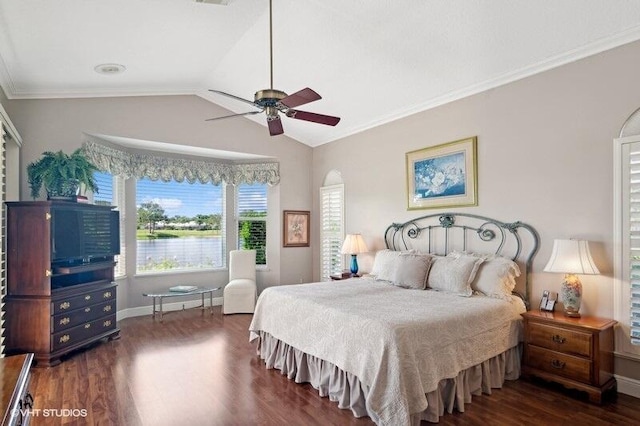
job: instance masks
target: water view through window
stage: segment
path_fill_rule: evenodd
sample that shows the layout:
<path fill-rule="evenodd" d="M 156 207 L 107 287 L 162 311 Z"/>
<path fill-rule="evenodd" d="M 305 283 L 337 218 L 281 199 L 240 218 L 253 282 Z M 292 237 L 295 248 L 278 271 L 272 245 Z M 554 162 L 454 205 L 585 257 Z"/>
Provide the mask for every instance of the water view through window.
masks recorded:
<path fill-rule="evenodd" d="M 145 179 L 138 179 L 136 195 L 137 217 L 137 272 L 142 273 L 209 268 L 222 268 L 225 264 L 225 235 L 224 220 L 225 192 L 221 185 L 181 182 L 172 181 L 168 182 Z"/>

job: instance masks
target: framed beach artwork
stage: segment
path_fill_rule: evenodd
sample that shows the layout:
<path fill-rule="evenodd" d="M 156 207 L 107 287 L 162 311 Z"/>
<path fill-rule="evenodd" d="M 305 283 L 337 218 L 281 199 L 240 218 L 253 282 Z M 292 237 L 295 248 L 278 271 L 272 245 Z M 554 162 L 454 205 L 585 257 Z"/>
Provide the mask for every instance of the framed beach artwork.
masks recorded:
<path fill-rule="evenodd" d="M 283 247 L 309 247 L 310 243 L 310 211 L 299 211 L 283 210 Z"/>
<path fill-rule="evenodd" d="M 477 137 L 464 139 L 406 153 L 408 210 L 449 207 L 473 206 L 478 204 L 477 189 Z"/>

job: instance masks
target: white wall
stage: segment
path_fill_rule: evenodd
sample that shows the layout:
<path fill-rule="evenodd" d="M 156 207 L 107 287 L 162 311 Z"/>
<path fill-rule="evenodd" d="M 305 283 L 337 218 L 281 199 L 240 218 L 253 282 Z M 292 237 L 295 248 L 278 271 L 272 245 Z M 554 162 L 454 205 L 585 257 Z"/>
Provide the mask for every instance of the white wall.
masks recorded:
<path fill-rule="evenodd" d="M 23 200 L 29 200 L 29 190 L 26 178 L 26 165 L 35 160 L 46 150 L 70 152 L 81 146 L 83 132 L 116 136 L 264 155 L 277 158 L 280 163 L 281 182 L 273 193 L 275 200 L 271 199 L 276 213 L 272 223 L 276 230 L 268 237 L 275 242 L 275 253 L 270 253 L 268 270 L 258 274 L 260 287 L 310 281 L 312 277 L 311 248 L 281 248 L 281 210 L 286 209 L 312 210 L 310 167 L 313 149 L 285 136 L 270 137 L 266 128 L 243 118 L 214 122 L 204 122 L 206 118 L 222 115 L 229 112 L 196 96 L 162 96 L 157 97 L 137 97 L 37 100 L 8 100 L 3 103 L 23 139 L 20 167 L 21 173 L 21 195 Z M 228 277 L 228 271 L 134 277 L 132 268 L 128 267 L 129 279 L 120 284 L 119 310 L 150 304 L 149 300 L 141 296 L 143 292 L 167 288 L 173 284 L 225 285 Z M 127 217 L 135 217 L 135 198 L 130 198 Z M 134 253 L 135 240 L 131 237 L 127 243 L 129 256 Z M 136 222 L 131 220 L 128 235 L 134 235 Z M 127 265 L 135 265 L 135 257 L 128 257 Z M 133 182 L 128 182 L 129 189 L 136 187 Z"/>
<path fill-rule="evenodd" d="M 509 222 L 519 220 L 534 226 L 540 232 L 541 246 L 534 263 L 533 286 L 533 307 L 538 303 L 543 289 L 558 291 L 562 275 L 541 272 L 550 254 L 554 238 L 578 238 L 592 241 L 592 253 L 602 276 L 582 276 L 584 295 L 581 313 L 609 317 L 613 317 L 612 240 L 613 209 L 612 186 L 613 140 L 627 117 L 640 105 L 640 43 L 634 43 L 580 61 L 387 124 L 314 149 L 313 158 L 313 188 L 316 195 L 326 173 L 333 168 L 340 171 L 345 184 L 346 228 L 347 233 L 362 232 L 371 250 L 383 248 L 382 234 L 389 224 L 437 211 L 406 211 L 405 152 L 473 136 L 478 136 L 478 171 L 479 205 L 475 207 L 451 209 L 484 215 Z M 372 261 L 366 257 L 360 263 L 363 269 Z M 319 277 L 319 265 L 314 261 L 314 276 Z M 318 214 L 317 195 L 314 199 L 314 214 Z M 314 252 L 317 258 L 319 248 L 316 241 Z"/>

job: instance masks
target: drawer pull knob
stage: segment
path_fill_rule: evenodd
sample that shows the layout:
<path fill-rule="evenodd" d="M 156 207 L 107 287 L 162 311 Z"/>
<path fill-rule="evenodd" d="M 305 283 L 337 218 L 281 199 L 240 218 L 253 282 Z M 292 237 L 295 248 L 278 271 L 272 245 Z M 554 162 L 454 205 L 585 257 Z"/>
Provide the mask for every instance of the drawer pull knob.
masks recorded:
<path fill-rule="evenodd" d="M 88 307 L 84 309 L 84 312 L 87 313 L 91 311 L 91 309 L 92 308 Z"/>
<path fill-rule="evenodd" d="M 91 295 L 86 295 L 84 299 L 88 301 L 89 300 L 91 299 Z"/>
<path fill-rule="evenodd" d="M 110 298 L 112 295 L 113 294 L 109 291 L 105 292 L 104 291 L 103 298 Z"/>
<path fill-rule="evenodd" d="M 565 343 L 566 339 L 567 338 L 562 337 L 559 335 L 554 335 L 553 334 L 552 339 L 555 343 L 561 344 Z"/>
<path fill-rule="evenodd" d="M 68 309 L 70 307 L 70 303 L 68 302 L 64 302 L 59 305 L 59 306 L 61 310 Z"/>
<path fill-rule="evenodd" d="M 64 334 L 66 335 L 61 336 L 59 340 L 60 343 L 65 343 L 70 340 L 70 336 L 68 334 Z"/>
<path fill-rule="evenodd" d="M 85 329 L 89 329 L 91 326 L 91 324 L 89 323 L 85 324 L 84 327 Z"/>
<path fill-rule="evenodd" d="M 556 359 L 555 359 L 551 361 L 551 363 L 552 367 L 558 369 L 563 369 L 566 364 L 565 362 L 560 361 Z"/>
<path fill-rule="evenodd" d="M 103 327 L 109 327 L 111 324 L 111 320 L 107 320 L 103 322 Z"/>
<path fill-rule="evenodd" d="M 70 323 L 70 319 L 69 317 L 66 317 L 62 318 L 59 322 L 60 325 L 66 325 Z"/>
<path fill-rule="evenodd" d="M 110 312 L 112 308 L 111 309 L 111 305 L 106 305 L 105 307 L 104 305 L 103 311 L 106 312 Z"/>

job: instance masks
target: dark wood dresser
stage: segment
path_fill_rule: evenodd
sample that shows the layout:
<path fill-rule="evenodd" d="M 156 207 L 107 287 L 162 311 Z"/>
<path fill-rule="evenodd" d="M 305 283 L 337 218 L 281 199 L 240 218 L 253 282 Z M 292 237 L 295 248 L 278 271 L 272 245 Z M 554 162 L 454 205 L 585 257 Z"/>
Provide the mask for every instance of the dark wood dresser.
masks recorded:
<path fill-rule="evenodd" d="M 59 363 L 62 355 L 104 338 L 116 338 L 119 332 L 116 322 L 116 285 L 114 281 L 114 256 L 109 253 L 119 240 L 113 243 L 111 233 L 118 232 L 116 220 L 112 216 L 112 207 L 65 202 L 7 202 L 7 294 L 5 298 L 6 353 L 11 354 L 30 352 L 34 353 L 37 366 L 50 366 Z"/>
<path fill-rule="evenodd" d="M 0 400 L 3 414 L 1 426 L 12 426 L 27 425 L 29 422 L 29 414 L 31 409 L 33 409 L 33 398 L 28 389 L 30 378 L 30 370 L 33 359 L 33 354 L 24 354 L 8 357 L 0 358 L 0 376 L 2 385 L 1 389 Z"/>
<path fill-rule="evenodd" d="M 566 317 L 562 313 L 531 311 L 523 314 L 525 325 L 524 363 L 522 373 L 523 377 L 535 376 L 548 381 L 559 383 L 566 387 L 586 392 L 591 402 L 601 403 L 603 392 L 616 390 L 616 382 L 613 376 L 614 327 L 616 321 L 604 318 L 584 316 L 577 318 Z"/>

